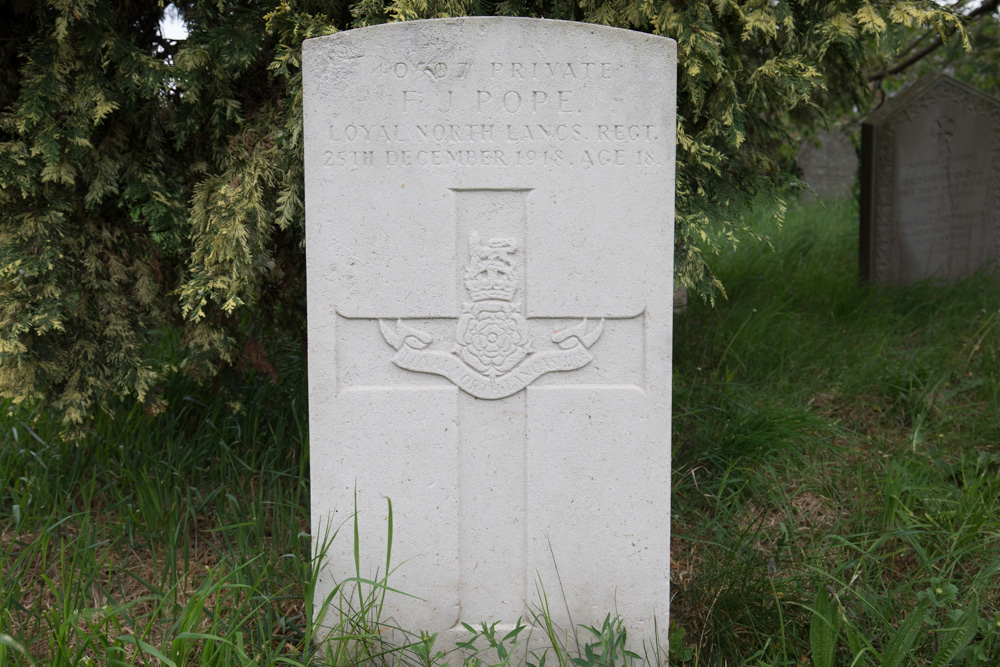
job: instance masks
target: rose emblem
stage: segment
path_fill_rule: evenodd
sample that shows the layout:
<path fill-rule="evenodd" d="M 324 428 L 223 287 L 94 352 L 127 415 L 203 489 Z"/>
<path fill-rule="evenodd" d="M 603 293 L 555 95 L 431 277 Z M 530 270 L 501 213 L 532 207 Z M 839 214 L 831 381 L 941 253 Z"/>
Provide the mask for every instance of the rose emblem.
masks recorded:
<path fill-rule="evenodd" d="M 476 303 L 459 319 L 456 335 L 457 343 L 456 352 L 464 362 L 476 370 L 491 377 L 495 377 L 512 369 L 532 351 L 525 318 L 517 312 L 515 305 L 508 302 L 486 301 Z"/>

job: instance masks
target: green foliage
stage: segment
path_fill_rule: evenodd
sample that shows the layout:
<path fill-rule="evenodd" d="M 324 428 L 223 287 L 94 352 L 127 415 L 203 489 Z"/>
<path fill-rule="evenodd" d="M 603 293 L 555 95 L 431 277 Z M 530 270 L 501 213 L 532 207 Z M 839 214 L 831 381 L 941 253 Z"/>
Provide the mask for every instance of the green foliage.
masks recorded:
<path fill-rule="evenodd" d="M 882 663 L 890 667 L 896 667 L 913 661 L 912 651 L 922 627 L 924 614 L 927 604 L 922 601 L 914 610 L 909 613 L 895 631 L 882 654 Z"/>
<path fill-rule="evenodd" d="M 677 663 L 689 662 L 693 657 L 693 650 L 687 646 L 684 640 L 686 633 L 684 628 L 672 623 L 670 625 L 668 644 L 670 661 Z"/>
<path fill-rule="evenodd" d="M 695 301 L 677 321 L 675 332 L 672 594 L 671 620 L 688 629 L 697 664 L 800 664 L 804 655 L 815 665 L 995 664 L 1000 641 L 997 547 L 1000 533 L 1000 333 L 996 326 L 1000 289 L 986 273 L 949 285 L 932 282 L 889 288 L 857 283 L 857 211 L 852 206 L 792 209 L 781 229 L 762 213 L 756 225 L 774 247 L 745 247 L 721 257 L 714 268 L 731 289 L 730 299 L 717 309 Z"/>
<path fill-rule="evenodd" d="M 109 410 L 114 396 L 130 396 L 152 414 L 164 410 L 163 382 L 178 371 L 225 388 L 227 375 L 256 371 L 277 382 L 274 347 L 304 334 L 304 279 L 301 44 L 305 38 L 385 21 L 489 13 L 595 22 L 670 36 L 678 41 L 677 279 L 712 302 L 723 288 L 703 256 L 736 243 L 741 233 L 754 233 L 742 216 L 751 201 L 774 200 L 790 181 L 788 129 L 866 102 L 868 92 L 861 72 L 866 50 L 917 23 L 941 31 L 956 23 L 953 14 L 929 0 L 798 2 L 791 1 L 557 0 L 482 2 L 475 0 L 179 0 L 174 3 L 188 26 L 189 38 L 177 44 L 158 35 L 163 0 L 0 0 L 0 265 L 0 396 L 46 406 L 69 427 L 85 424 L 97 409 Z"/>
<path fill-rule="evenodd" d="M 976 88 L 993 95 L 1000 95 L 1000 43 L 997 38 L 1000 27 L 1000 1 L 988 0 L 981 3 L 959 2 L 954 5 L 961 14 L 966 33 L 961 39 L 947 39 L 936 30 L 918 25 L 906 28 L 896 39 L 901 48 L 894 52 L 873 52 L 868 55 L 868 77 L 875 86 L 891 93 L 924 75 L 945 71 Z M 883 81 L 884 76 L 890 76 L 891 80 Z"/>
<path fill-rule="evenodd" d="M 833 667 L 840 621 L 839 611 L 825 586 L 820 586 L 818 590 L 812 611 L 813 615 L 810 625 L 810 640 L 811 656 L 815 667 Z"/>
<path fill-rule="evenodd" d="M 393 626 L 383 612 L 396 568 L 388 551 L 378 577 L 365 579 L 359 570 L 319 610 L 333 631 L 317 652 L 314 555 L 344 535 L 309 535 L 306 383 L 250 384 L 237 395 L 244 408 L 234 414 L 219 394 L 178 376 L 167 382 L 164 414 L 153 422 L 134 401 L 119 400 L 116 419 L 100 414 L 80 445 L 60 441 L 60 418 L 25 405 L 0 405 L 0 665 L 167 664 L 153 650 L 177 665 L 463 665 L 467 659 L 532 667 L 646 663 L 785 665 L 811 662 L 839 665 L 946 664 L 982 667 L 995 665 L 1000 643 L 1000 333 L 989 325 L 1000 301 L 1000 288 L 985 275 L 950 286 L 928 284 L 879 290 L 857 284 L 855 271 L 856 211 L 849 209 L 792 210 L 782 230 L 756 221 L 776 249 L 749 246 L 720 259 L 715 268 L 733 286 L 731 299 L 718 309 L 695 301 L 677 321 L 669 654 L 656 647 L 632 648 L 641 658 L 622 652 L 623 630 L 614 615 L 590 628 L 560 628 L 541 582 L 521 633 L 482 618 L 466 654 L 453 654 L 443 638 Z"/>
<path fill-rule="evenodd" d="M 465 661 L 466 667 L 484 667 L 489 664 L 479 656 L 483 654 L 489 655 L 495 652 L 499 661 L 494 667 L 507 667 L 514 656 L 513 651 L 518 642 L 518 637 L 527 627 L 522 622 L 519 617 L 513 628 L 505 632 L 498 632 L 499 620 L 491 624 L 482 621 L 479 628 L 463 622 L 463 626 L 468 635 L 468 639 L 460 642 L 456 646 L 465 650 L 469 656 Z M 478 640 L 483 640 L 485 644 L 483 648 L 477 647 Z"/>

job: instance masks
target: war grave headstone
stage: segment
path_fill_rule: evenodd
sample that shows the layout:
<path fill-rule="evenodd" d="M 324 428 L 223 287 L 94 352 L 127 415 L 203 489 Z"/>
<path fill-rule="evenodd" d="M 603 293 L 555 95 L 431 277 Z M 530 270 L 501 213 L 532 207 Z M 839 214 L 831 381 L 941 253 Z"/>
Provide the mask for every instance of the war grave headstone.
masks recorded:
<path fill-rule="evenodd" d="M 389 498 L 393 525 L 390 586 L 409 595 L 388 594 L 382 615 L 406 630 L 436 632 L 447 649 L 463 636 L 462 623 L 512 625 L 536 599 L 536 583 L 546 586 L 556 622 L 570 629 L 560 590 L 565 592 L 574 623 L 598 624 L 617 609 L 635 640 L 653 640 L 654 615 L 665 638 L 668 613 L 673 216 L 676 44 L 668 39 L 607 27 L 538 19 L 462 18 L 379 25 L 306 41 L 303 50 L 305 130 L 312 531 L 317 546 L 336 529 L 315 591 L 317 603 L 355 572 L 352 514 L 357 506 L 362 577 L 385 574 Z"/>
<path fill-rule="evenodd" d="M 805 139 L 800 147 L 797 162 L 802 178 L 821 200 L 837 200 L 849 195 L 858 171 L 858 157 L 853 144 L 840 130 L 823 130 L 814 137 Z M 808 197 L 813 195 L 807 191 Z"/>
<path fill-rule="evenodd" d="M 931 277 L 951 281 L 990 265 L 995 272 L 1000 252 L 1000 101 L 948 76 L 939 74 L 922 79 L 891 99 L 864 120 L 862 128 L 862 182 L 860 241 L 860 274 L 862 279 L 891 284 L 904 284 Z"/>

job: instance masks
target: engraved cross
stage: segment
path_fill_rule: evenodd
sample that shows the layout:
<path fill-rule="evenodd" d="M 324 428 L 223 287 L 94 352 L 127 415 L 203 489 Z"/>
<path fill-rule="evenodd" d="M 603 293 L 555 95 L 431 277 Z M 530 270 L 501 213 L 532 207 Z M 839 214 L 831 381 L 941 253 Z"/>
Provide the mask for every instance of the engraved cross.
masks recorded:
<path fill-rule="evenodd" d="M 529 466 L 526 456 L 528 390 L 602 386 L 645 390 L 645 313 L 624 317 L 588 316 L 582 313 L 527 317 L 530 292 L 528 229 L 529 189 L 504 189 L 451 189 L 456 203 L 455 272 L 459 296 L 459 318 L 337 318 L 337 339 L 374 341 L 372 330 L 380 331 L 381 343 L 367 343 L 366 363 L 340 364 L 346 370 L 338 381 L 338 392 L 392 390 L 402 385 L 409 389 L 443 389 L 450 385 L 460 389 L 457 406 L 459 499 L 458 533 L 460 621 L 475 623 L 488 619 L 512 621 L 521 616 L 531 583 L 527 565 L 527 490 Z M 492 527 L 501 522 L 521 525 L 521 540 L 499 539 Z"/>

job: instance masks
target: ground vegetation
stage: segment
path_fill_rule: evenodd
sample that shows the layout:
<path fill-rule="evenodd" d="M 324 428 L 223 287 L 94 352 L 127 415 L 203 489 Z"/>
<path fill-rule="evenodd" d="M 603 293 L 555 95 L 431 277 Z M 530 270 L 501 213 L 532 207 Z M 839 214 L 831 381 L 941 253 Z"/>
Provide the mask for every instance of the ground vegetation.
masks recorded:
<path fill-rule="evenodd" d="M 715 260 L 714 271 L 733 286 L 726 305 L 714 309 L 696 300 L 677 318 L 672 507 L 670 664 L 739 665 L 994 665 L 1000 650 L 1000 290 L 987 274 L 949 285 L 929 283 L 897 288 L 864 287 L 856 282 L 856 208 L 799 210 L 796 205 L 780 230 L 765 211 L 756 222 L 776 249 L 749 245 Z M 238 412 L 209 389 L 179 375 L 166 387 L 169 403 L 159 420 L 149 420 L 133 401 L 121 400 L 119 417 L 100 416 L 82 443 L 63 442 L 59 418 L 23 404 L 0 403 L 0 665 L 220 665 L 462 665 L 444 642 L 410 627 L 395 646 L 384 641 L 393 623 L 381 610 L 386 572 L 419 564 L 390 562 L 366 578 L 361 597 L 349 580 L 328 605 L 329 643 L 314 645 L 314 554 L 325 546 L 310 534 L 306 383 L 246 384 Z M 626 642 L 637 658 L 624 655 L 612 610 L 595 633 L 578 628 L 580 646 L 565 641 L 570 629 L 554 627 L 545 665 L 607 665 L 638 664 L 663 658 Z M 529 631 L 510 638 L 490 627 L 497 619 L 473 619 L 479 658 L 495 666 Z M 535 637 L 548 633 L 545 609 L 563 605 L 558 583 L 546 581 L 525 605 L 523 620 Z M 351 538 L 349 523 L 333 541 Z M 297 347 L 284 350 L 293 364 Z"/>

